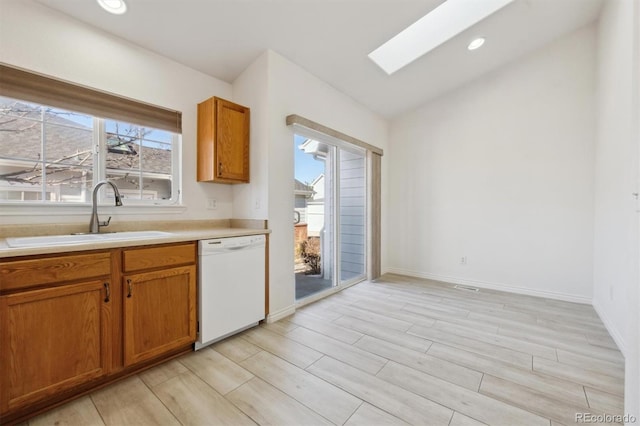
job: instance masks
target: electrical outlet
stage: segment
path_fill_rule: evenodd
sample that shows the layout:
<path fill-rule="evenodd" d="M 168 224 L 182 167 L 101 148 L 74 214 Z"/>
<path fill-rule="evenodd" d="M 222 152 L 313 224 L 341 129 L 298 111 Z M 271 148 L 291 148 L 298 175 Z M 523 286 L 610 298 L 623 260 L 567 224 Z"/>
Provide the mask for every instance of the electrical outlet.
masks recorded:
<path fill-rule="evenodd" d="M 217 208 L 217 200 L 214 198 L 208 198 L 207 201 L 207 209 L 210 210 L 216 210 Z"/>
<path fill-rule="evenodd" d="M 462 265 L 466 265 L 467 263 L 467 258 L 466 256 L 462 256 L 460 259 L 460 264 Z"/>

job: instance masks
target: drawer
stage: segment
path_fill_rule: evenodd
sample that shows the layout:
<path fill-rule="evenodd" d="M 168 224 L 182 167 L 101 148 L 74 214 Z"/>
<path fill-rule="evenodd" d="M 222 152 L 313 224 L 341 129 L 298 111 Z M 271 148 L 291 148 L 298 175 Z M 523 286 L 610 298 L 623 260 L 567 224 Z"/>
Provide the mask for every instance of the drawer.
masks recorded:
<path fill-rule="evenodd" d="M 196 263 L 196 246 L 195 242 L 185 244 L 179 244 L 147 248 L 129 249 L 123 251 L 123 271 L 127 273 L 130 272 L 162 267 L 166 267 Z"/>
<path fill-rule="evenodd" d="M 70 255 L 42 258 L 35 258 L 27 260 L 7 261 L 0 262 L 0 291 L 4 291 L 45 285 L 106 276 L 110 275 L 110 252 L 105 252 L 98 253 Z"/>

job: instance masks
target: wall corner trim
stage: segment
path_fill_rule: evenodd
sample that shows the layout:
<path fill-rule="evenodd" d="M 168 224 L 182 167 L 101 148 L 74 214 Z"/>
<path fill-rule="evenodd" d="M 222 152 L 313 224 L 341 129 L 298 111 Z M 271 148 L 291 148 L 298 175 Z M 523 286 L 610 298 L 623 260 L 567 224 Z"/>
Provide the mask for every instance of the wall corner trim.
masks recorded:
<path fill-rule="evenodd" d="M 627 358 L 627 348 L 624 339 L 618 330 L 613 326 L 613 322 L 611 320 L 606 314 L 604 309 L 597 301 L 594 297 L 592 305 L 594 309 L 617 346 L 620 351 L 625 358 Z"/>

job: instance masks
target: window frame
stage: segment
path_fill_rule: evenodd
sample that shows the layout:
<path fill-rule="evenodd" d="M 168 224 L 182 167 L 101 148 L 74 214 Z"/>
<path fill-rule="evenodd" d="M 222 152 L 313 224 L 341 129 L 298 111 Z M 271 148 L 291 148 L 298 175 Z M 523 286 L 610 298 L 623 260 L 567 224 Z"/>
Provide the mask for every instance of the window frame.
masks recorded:
<path fill-rule="evenodd" d="M 123 201 L 123 205 L 129 205 L 146 206 L 150 205 L 157 206 L 163 206 L 182 205 L 181 177 L 182 173 L 181 164 L 182 139 L 181 135 L 171 132 L 172 136 L 171 174 L 170 178 L 171 184 L 171 199 L 161 199 L 147 200 L 124 197 Z M 105 125 L 106 121 L 120 121 L 94 117 L 94 129 L 97 128 L 96 155 L 94 163 L 94 170 L 95 182 L 106 180 L 108 171 L 106 165 L 107 152 L 108 148 L 106 127 Z M 108 198 L 106 194 L 109 188 L 103 187 L 99 190 L 98 199 L 98 204 L 107 204 L 111 203 L 112 198 Z M 167 176 L 166 174 L 156 173 L 149 173 L 146 175 L 153 174 Z"/>
<path fill-rule="evenodd" d="M 125 198 L 123 206 L 142 208 L 141 214 L 153 213 L 146 206 L 154 210 L 163 207 L 182 207 L 182 169 L 181 165 L 182 151 L 182 134 L 165 129 L 156 129 L 151 126 L 147 126 L 130 123 L 135 126 L 150 128 L 157 130 L 169 132 L 171 136 L 171 173 L 143 173 L 141 166 L 138 172 L 144 183 L 145 176 L 154 175 L 170 180 L 171 192 L 171 199 L 159 199 Z M 92 117 L 92 147 L 93 165 L 91 169 L 93 176 L 92 187 L 88 191 L 92 193 L 96 183 L 106 179 L 108 172 L 106 161 L 107 157 L 107 135 L 105 123 L 109 121 L 125 122 L 125 120 L 98 117 L 81 111 L 72 111 Z M 45 207 L 48 212 L 39 214 L 50 214 L 51 210 L 59 210 L 63 215 L 67 210 L 60 207 L 82 207 L 91 206 L 93 202 L 91 194 L 85 202 L 79 202 L 50 201 L 45 198 L 33 201 L 21 200 L 0 200 L 0 215 L 6 215 L 19 214 L 32 215 L 35 207 Z M 97 205 L 109 205 L 113 203 L 113 197 L 109 198 L 103 186 L 99 191 L 97 199 Z M 53 108 L 67 110 L 42 103 L 19 99 L 7 96 L 2 96 L 13 100 L 37 105 L 41 108 Z M 43 195 L 47 190 L 46 180 L 46 171 L 39 190 Z M 40 139 L 44 145 L 44 131 L 41 126 L 46 121 L 42 118 L 34 121 L 41 123 Z M 43 148 L 46 152 L 46 143 Z M 6 159 L 11 162 L 11 157 Z"/>

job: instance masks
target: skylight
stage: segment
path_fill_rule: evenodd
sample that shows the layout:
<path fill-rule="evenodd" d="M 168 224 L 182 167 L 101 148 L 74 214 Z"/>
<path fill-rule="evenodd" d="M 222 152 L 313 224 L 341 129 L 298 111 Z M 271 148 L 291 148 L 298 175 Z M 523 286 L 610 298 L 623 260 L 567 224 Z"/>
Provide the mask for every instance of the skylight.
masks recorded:
<path fill-rule="evenodd" d="M 443 3 L 382 45 L 368 55 L 377 65 L 390 75 L 424 55 L 507 5 L 515 0 L 448 0 Z"/>

